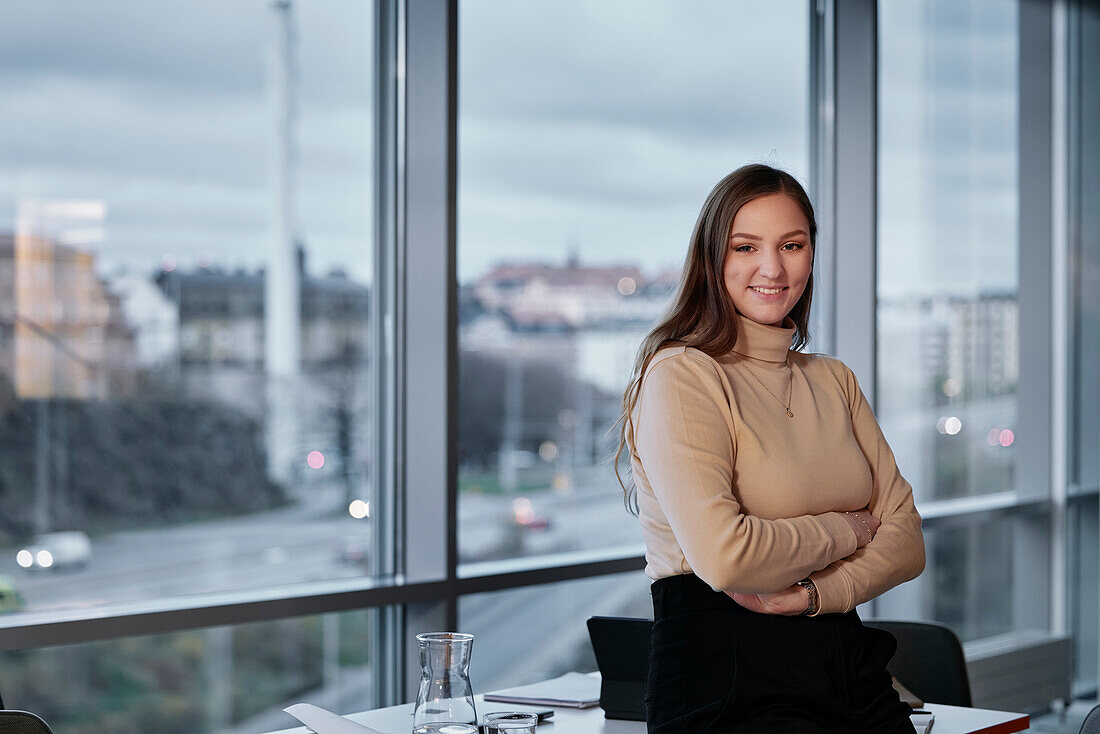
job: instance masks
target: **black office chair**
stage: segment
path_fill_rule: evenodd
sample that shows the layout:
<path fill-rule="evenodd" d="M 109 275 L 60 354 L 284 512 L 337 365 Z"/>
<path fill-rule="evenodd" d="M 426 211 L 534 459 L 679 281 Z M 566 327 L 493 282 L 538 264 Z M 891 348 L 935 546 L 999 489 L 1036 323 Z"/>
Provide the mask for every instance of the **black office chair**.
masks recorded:
<path fill-rule="evenodd" d="M 871 619 L 865 621 L 865 625 L 890 632 L 897 639 L 898 649 L 888 666 L 889 672 L 914 694 L 926 702 L 969 707 L 973 704 L 963 649 L 959 639 L 951 629 L 938 623 Z"/>
<path fill-rule="evenodd" d="M 1100 734 L 1100 704 L 1092 709 L 1083 722 L 1078 734 Z"/>
<path fill-rule="evenodd" d="M 0 734 L 54 734 L 49 726 L 39 717 L 29 712 L 10 710 L 0 710 Z"/>

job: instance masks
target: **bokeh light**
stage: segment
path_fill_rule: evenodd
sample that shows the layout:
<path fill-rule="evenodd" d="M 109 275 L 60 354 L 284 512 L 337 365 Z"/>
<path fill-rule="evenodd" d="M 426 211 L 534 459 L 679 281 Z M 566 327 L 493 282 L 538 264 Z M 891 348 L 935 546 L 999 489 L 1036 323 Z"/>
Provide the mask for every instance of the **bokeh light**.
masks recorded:
<path fill-rule="evenodd" d="M 161 269 L 166 272 L 171 272 L 175 270 L 178 264 L 175 256 L 171 254 L 165 254 L 161 260 Z"/>
<path fill-rule="evenodd" d="M 54 559 L 51 553 L 47 550 L 42 549 L 37 554 L 37 561 L 40 566 L 44 568 L 49 568 L 54 564 Z"/>
<path fill-rule="evenodd" d="M 518 497 L 513 502 L 513 511 L 516 522 L 522 525 L 526 525 L 530 523 L 534 520 L 535 514 L 530 500 L 524 497 Z"/>
<path fill-rule="evenodd" d="M 351 516 L 356 519 L 361 519 L 369 517 L 369 502 L 359 499 L 355 499 L 349 504 L 348 511 Z"/>
<path fill-rule="evenodd" d="M 316 450 L 308 452 L 307 459 L 307 463 L 310 468 L 315 469 L 319 469 L 323 467 L 325 462 L 325 458 L 321 451 Z"/>
<path fill-rule="evenodd" d="M 631 295 L 636 291 L 637 285 L 633 278 L 625 276 L 619 279 L 617 286 L 619 293 L 625 296 Z"/>
<path fill-rule="evenodd" d="M 945 419 L 944 424 L 944 432 L 948 435 L 956 435 L 962 430 L 962 422 L 958 417 L 952 416 Z"/>
<path fill-rule="evenodd" d="M 1014 442 L 1014 432 L 1010 429 L 1005 428 L 999 432 L 998 443 L 1003 447 L 1010 447 Z"/>
<path fill-rule="evenodd" d="M 547 441 L 540 445 L 538 452 L 541 459 L 548 462 L 557 458 L 558 454 L 558 448 L 555 442 Z"/>
<path fill-rule="evenodd" d="M 33 564 L 33 556 L 31 552 L 25 549 L 24 549 L 17 552 L 16 560 L 18 565 L 23 568 L 30 568 Z"/>

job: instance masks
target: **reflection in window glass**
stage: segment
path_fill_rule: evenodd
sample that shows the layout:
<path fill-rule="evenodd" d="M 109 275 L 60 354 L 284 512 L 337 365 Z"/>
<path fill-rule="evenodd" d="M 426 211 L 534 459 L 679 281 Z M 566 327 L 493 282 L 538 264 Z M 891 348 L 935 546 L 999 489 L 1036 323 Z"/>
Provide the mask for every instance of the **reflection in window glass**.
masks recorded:
<path fill-rule="evenodd" d="M 281 708 L 305 700 L 341 713 L 364 710 L 374 673 L 366 654 L 371 615 L 379 611 L 369 610 L 189 631 L 0 654 L 0 686 L 6 707 L 32 711 L 43 717 L 57 734 L 129 733 L 188 734 L 221 733 L 252 734 L 290 727 L 296 723 Z"/>
<path fill-rule="evenodd" d="M 904 473 L 914 486 L 919 501 L 1006 491 L 1013 488 L 1018 369 L 1017 254 L 1017 4 L 1003 0 L 898 0 L 879 3 L 879 50 L 878 391 L 877 414 Z"/>
<path fill-rule="evenodd" d="M 635 520 L 624 511 L 621 491 L 608 463 L 615 444 L 609 435 L 638 345 L 675 286 L 695 216 L 708 190 L 726 173 L 747 162 L 764 161 L 783 166 L 807 183 L 809 171 L 809 10 L 805 2 L 694 2 L 689 14 L 674 0 L 532 3 L 507 0 L 473 0 L 461 3 L 460 33 L 458 266 L 460 283 L 459 550 L 462 562 L 641 544 Z"/>
<path fill-rule="evenodd" d="M 589 616 L 614 616 L 653 619 L 652 604 L 649 590 L 650 581 L 641 571 L 538 586 L 464 596 L 459 601 L 459 617 L 461 629 L 476 635 L 471 663 L 471 679 L 476 691 L 480 692 L 552 678 L 569 671 L 588 672 L 597 669 L 586 625 Z"/>
<path fill-rule="evenodd" d="M 16 586 L 28 611 L 359 575 L 366 571 L 367 522 L 348 513 L 355 499 L 367 503 L 367 296 L 371 241 L 371 4 L 346 0 L 303 3 L 230 2 L 196 7 L 190 2 L 72 4 L 50 0 L 7 9 L 0 31 L 5 112 L 0 151 L 0 573 Z"/>

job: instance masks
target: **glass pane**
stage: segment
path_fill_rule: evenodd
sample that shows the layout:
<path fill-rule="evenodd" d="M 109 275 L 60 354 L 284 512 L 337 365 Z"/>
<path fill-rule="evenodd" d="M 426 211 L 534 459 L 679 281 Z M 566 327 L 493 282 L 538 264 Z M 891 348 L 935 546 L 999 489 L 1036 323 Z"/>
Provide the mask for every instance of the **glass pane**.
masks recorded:
<path fill-rule="evenodd" d="M 639 572 L 601 577 L 460 597 L 459 616 L 461 630 L 476 635 L 471 665 L 471 680 L 476 691 L 481 692 L 548 679 L 570 671 L 589 672 L 597 669 L 587 630 L 587 618 L 596 615 L 653 619 L 652 603 L 649 591 L 650 580 Z"/>
<path fill-rule="evenodd" d="M 539 3 L 508 0 L 470 0 L 460 4 L 458 271 L 460 280 L 459 551 L 462 562 L 641 544 L 636 521 L 624 511 L 621 490 L 609 463 L 617 440 L 610 434 L 638 345 L 675 286 L 695 217 L 708 191 L 724 174 L 749 161 L 767 161 L 785 167 L 806 183 L 809 175 L 809 6 L 802 0 L 769 3 L 693 2 L 689 14 L 674 0 Z"/>
<path fill-rule="evenodd" d="M 58 647 L 0 653 L 0 683 L 6 707 L 32 711 L 44 718 L 56 734 L 130 733 L 187 734 L 219 733 L 252 734 L 290 727 L 297 723 L 281 709 L 296 702 L 310 702 L 344 714 L 369 708 L 369 689 L 376 674 L 367 654 L 371 616 L 379 611 L 368 610 Z"/>
<path fill-rule="evenodd" d="M 1100 594 L 1097 583 L 1100 573 L 1100 536 L 1097 529 L 1100 524 L 1100 505 L 1095 496 L 1071 502 L 1068 517 L 1069 576 L 1068 601 L 1070 620 L 1070 632 L 1073 636 L 1075 648 L 1075 692 L 1096 693 L 1099 679 L 1098 668 L 1100 661 Z"/>
<path fill-rule="evenodd" d="M 372 4 L 341 0 L 314 3 L 184 2 L 78 4 L 48 0 L 8 10 L 0 27 L 5 114 L 0 139 L 0 572 L 19 588 L 27 610 L 53 609 L 361 575 L 368 571 L 366 513 L 367 436 L 372 426 L 368 384 L 367 304 L 371 247 Z"/>
<path fill-rule="evenodd" d="M 879 3 L 878 369 L 877 414 L 901 468 L 914 487 L 918 501 L 982 494 L 1013 489 L 1018 364 L 1017 151 L 1017 3 L 1004 0 L 899 0 Z"/>
<path fill-rule="evenodd" d="M 948 624 L 964 642 L 1012 631 L 1012 599 L 1014 536 L 1014 523 L 1010 518 L 974 522 L 962 522 L 925 530 L 927 560 L 925 571 L 919 577 L 888 592 L 875 602 L 874 615 L 882 618 L 929 619 Z"/>

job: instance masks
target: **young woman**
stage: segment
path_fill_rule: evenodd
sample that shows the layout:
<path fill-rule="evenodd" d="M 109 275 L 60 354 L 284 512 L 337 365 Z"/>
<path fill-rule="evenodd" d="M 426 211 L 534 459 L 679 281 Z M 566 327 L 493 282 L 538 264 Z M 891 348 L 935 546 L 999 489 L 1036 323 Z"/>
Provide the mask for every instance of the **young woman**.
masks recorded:
<path fill-rule="evenodd" d="M 816 227 L 812 206 L 802 186 L 789 174 L 764 165 L 749 165 L 730 173 L 710 192 L 695 226 L 681 284 L 668 315 L 644 340 L 624 402 L 620 447 L 629 449 L 632 482 L 624 490 L 642 525 L 655 612 L 647 701 L 649 732 L 839 733 L 882 734 L 913 731 L 906 706 L 899 701 L 885 667 L 897 645 L 887 633 L 863 627 L 854 608 L 923 571 L 924 545 L 910 485 L 904 480 L 852 371 L 832 357 L 798 351 L 807 343 Z"/>

